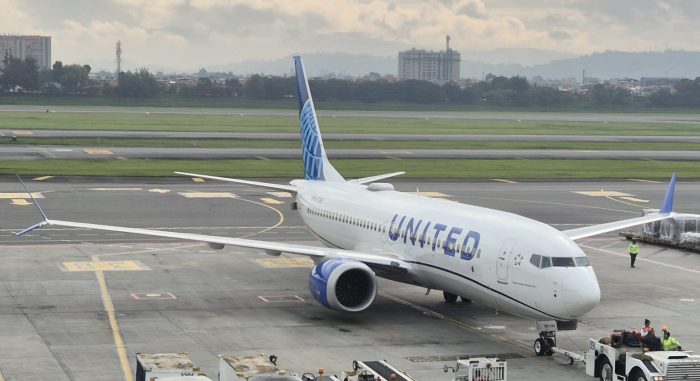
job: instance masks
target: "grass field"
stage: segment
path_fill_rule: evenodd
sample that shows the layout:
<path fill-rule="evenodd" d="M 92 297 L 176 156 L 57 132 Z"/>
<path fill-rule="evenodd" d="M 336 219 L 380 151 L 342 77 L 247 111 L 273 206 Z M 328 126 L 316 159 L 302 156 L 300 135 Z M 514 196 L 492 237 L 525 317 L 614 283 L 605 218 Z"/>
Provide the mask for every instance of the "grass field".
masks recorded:
<path fill-rule="evenodd" d="M 402 170 L 408 171 L 407 178 L 481 179 L 486 178 L 530 179 L 611 179 L 626 178 L 667 179 L 672 171 L 687 179 L 700 179 L 700 162 L 598 160 L 387 160 L 333 160 L 334 165 L 348 178 L 361 177 Z M 519 134 L 655 136 L 660 135 L 695 136 L 700 127 L 692 124 L 643 124 L 590 122 L 476 121 L 441 119 L 411 119 L 364 117 L 325 117 L 319 119 L 324 133 L 387 134 L 491 134 L 510 135 Z M 48 129 L 71 130 L 281 132 L 298 133 L 296 117 L 259 116 L 185 115 L 133 113 L 43 113 L 1 112 L 0 117 L 0 130 L 37 130 Z M 240 177 L 296 178 L 301 174 L 301 162 L 293 160 L 105 160 L 55 160 L 0 162 L 0 174 L 10 174 L 70 176 L 171 176 L 174 170 Z M 562 149 L 583 150 L 630 149 L 655 150 L 697 150 L 700 145 L 689 143 L 591 143 L 557 142 L 436 142 L 427 140 L 423 141 L 326 141 L 327 148 L 424 149 Z M 88 146 L 130 146 L 230 148 L 299 148 L 298 141 L 239 141 L 220 139 L 200 140 L 130 139 L 46 139 L 20 136 L 18 142 L 13 142 L 7 137 L 0 139 L 0 144 L 50 144 Z"/>
<path fill-rule="evenodd" d="M 324 133 L 344 133 L 367 134 L 383 133 L 396 134 L 505 134 L 610 135 L 697 135 L 700 127 L 692 124 L 637 124 L 625 123 L 512 121 L 476 120 L 471 121 L 443 119 L 411 119 L 364 117 L 331 117 L 326 116 L 318 119 Z M 235 132 L 298 132 L 298 123 L 295 117 L 265 116 L 191 115 L 100 113 L 49 113 L 3 112 L 0 115 L 0 129 L 9 130 L 43 130 L 47 129 L 70 130 L 170 131 Z"/>
<path fill-rule="evenodd" d="M 404 170 L 408 172 L 403 178 L 424 179 L 488 179 L 495 178 L 518 179 L 623 179 L 634 178 L 667 180 L 671 173 L 677 173 L 679 177 L 686 179 L 700 179 L 700 164 L 696 162 L 600 160 L 386 160 L 333 160 L 334 166 L 348 179 Z M 35 176 L 49 175 L 58 176 L 138 176 L 171 177 L 174 171 L 181 171 L 232 177 L 255 178 L 298 178 L 302 175 L 301 162 L 294 160 L 198 160 L 194 161 L 164 160 L 44 160 L 34 161 L 0 162 L 0 174 Z"/>

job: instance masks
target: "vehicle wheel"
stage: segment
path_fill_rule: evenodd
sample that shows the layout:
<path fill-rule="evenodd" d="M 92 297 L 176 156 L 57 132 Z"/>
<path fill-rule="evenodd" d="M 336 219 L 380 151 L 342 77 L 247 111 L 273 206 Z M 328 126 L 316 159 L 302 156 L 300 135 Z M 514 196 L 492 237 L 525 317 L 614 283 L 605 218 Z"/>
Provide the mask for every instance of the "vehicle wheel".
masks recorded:
<path fill-rule="evenodd" d="M 632 381 L 647 381 L 647 379 L 643 372 L 639 370 L 634 370 L 629 380 Z"/>
<path fill-rule="evenodd" d="M 465 303 L 469 304 L 472 303 L 472 300 L 468 298 L 462 297 L 460 297 L 462 302 Z"/>
<path fill-rule="evenodd" d="M 443 293 L 444 299 L 447 303 L 455 303 L 457 300 L 458 296 L 454 294 L 444 291 Z"/>
<path fill-rule="evenodd" d="M 574 359 L 573 357 L 569 357 L 568 360 L 568 365 L 573 365 L 574 363 Z"/>
<path fill-rule="evenodd" d="M 607 359 L 608 358 L 604 358 L 602 361 L 600 371 L 600 381 L 612 381 L 614 376 L 612 367 L 610 363 Z"/>
<path fill-rule="evenodd" d="M 544 356 L 546 352 L 546 346 L 545 341 L 541 338 L 537 338 L 539 339 L 536 339 L 533 346 L 535 353 L 539 356 Z"/>

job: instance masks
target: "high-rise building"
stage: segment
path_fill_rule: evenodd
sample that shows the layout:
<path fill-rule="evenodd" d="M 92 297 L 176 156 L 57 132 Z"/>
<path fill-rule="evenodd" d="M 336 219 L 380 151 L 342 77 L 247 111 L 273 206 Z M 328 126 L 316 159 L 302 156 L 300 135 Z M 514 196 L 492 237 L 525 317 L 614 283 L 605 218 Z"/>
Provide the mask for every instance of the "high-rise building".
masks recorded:
<path fill-rule="evenodd" d="M 399 80 L 412 79 L 430 81 L 440 83 L 444 83 L 452 81 L 458 81 L 460 78 L 460 67 L 461 57 L 460 53 L 450 48 L 450 36 L 446 36 L 446 50 L 442 51 L 428 51 L 414 48 L 410 50 L 399 52 L 399 63 L 398 72 Z"/>
<path fill-rule="evenodd" d="M 0 61 L 8 54 L 16 58 L 23 59 L 30 57 L 35 59 L 40 69 L 50 69 L 52 64 L 51 61 L 51 36 L 32 36 L 10 35 L 0 35 Z"/>

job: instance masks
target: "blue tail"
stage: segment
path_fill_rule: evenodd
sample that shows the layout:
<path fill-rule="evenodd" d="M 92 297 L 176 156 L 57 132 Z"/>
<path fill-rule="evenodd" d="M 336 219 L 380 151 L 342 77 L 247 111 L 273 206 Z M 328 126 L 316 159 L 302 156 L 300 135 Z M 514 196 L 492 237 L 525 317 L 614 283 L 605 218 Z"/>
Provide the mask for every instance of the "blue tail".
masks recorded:
<path fill-rule="evenodd" d="M 313 102 L 301 57 L 295 55 L 294 59 L 297 84 L 297 93 L 299 104 L 299 114 L 301 133 L 302 155 L 305 179 L 310 180 L 333 181 L 344 181 L 343 177 L 333 167 L 328 160 L 324 148 Z"/>

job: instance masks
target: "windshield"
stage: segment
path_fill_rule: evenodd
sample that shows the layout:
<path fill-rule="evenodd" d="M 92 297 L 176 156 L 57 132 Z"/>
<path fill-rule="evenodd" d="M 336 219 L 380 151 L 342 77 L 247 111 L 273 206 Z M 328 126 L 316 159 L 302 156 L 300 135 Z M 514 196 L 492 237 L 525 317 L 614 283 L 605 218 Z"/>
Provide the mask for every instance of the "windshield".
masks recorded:
<path fill-rule="evenodd" d="M 555 267 L 573 267 L 575 266 L 574 259 L 571 257 L 552 257 L 552 265 Z"/>
<path fill-rule="evenodd" d="M 585 257 L 574 257 L 574 260 L 576 264 L 576 266 L 590 266 L 590 263 L 587 257 L 583 256 Z"/>
<path fill-rule="evenodd" d="M 581 267 L 590 266 L 588 258 L 584 256 L 582 257 L 554 257 L 544 256 L 537 254 L 532 254 L 530 261 L 531 264 L 536 267 L 542 269 L 550 267 Z"/>

